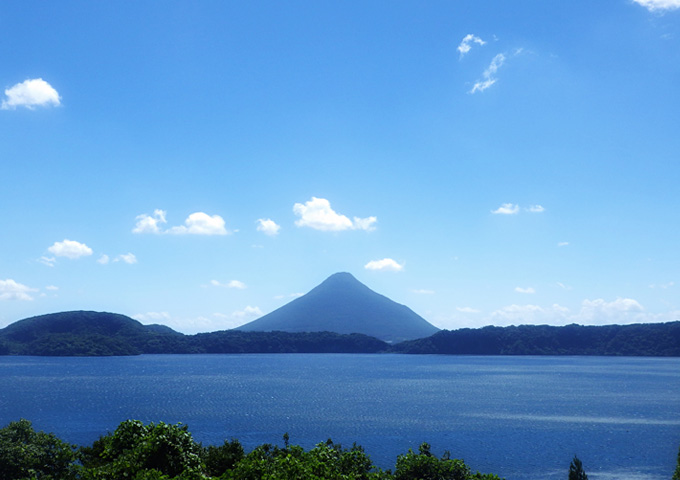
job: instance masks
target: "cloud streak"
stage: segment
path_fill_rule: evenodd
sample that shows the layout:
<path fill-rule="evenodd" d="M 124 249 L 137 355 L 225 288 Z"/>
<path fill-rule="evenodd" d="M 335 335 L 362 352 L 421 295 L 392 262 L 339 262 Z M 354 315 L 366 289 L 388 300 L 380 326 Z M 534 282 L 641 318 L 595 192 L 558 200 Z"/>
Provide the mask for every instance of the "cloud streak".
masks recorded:
<path fill-rule="evenodd" d="M 497 79 L 496 75 L 498 71 L 503 65 L 506 59 L 505 55 L 499 52 L 492 60 L 490 64 L 482 74 L 482 78 L 475 83 L 469 93 L 474 94 L 478 92 L 482 92 L 486 90 L 496 83 Z"/>

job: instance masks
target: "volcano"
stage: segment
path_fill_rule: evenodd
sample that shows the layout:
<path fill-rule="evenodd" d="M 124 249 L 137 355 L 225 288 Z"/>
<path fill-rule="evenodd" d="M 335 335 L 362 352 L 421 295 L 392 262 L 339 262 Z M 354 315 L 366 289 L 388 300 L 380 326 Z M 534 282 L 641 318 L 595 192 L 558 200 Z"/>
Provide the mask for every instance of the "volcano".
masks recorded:
<path fill-rule="evenodd" d="M 425 320 L 406 306 L 397 303 L 375 292 L 360 282 L 351 274 L 342 272 L 332 275 L 309 292 L 272 312 L 237 328 L 243 331 L 313 332 L 328 331 L 342 334 L 359 333 L 372 336 L 391 343 L 427 337 L 440 330 Z"/>

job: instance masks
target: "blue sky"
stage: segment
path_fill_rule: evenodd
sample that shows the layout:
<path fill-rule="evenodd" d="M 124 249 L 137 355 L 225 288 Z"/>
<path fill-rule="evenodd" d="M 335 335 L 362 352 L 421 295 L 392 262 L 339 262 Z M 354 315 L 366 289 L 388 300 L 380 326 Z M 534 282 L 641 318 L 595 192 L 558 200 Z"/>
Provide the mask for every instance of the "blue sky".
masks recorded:
<path fill-rule="evenodd" d="M 522 324 L 597 324 L 672 321 L 680 318 L 680 241 L 678 181 L 680 177 L 680 0 L 537 1 L 187 2 L 42 2 L 9 0 L 0 10 L 0 163 L 0 327 L 29 316 L 67 310 L 113 311 L 188 333 L 228 329 L 272 311 L 339 271 L 348 271 L 371 288 L 411 308 L 440 328 Z"/>

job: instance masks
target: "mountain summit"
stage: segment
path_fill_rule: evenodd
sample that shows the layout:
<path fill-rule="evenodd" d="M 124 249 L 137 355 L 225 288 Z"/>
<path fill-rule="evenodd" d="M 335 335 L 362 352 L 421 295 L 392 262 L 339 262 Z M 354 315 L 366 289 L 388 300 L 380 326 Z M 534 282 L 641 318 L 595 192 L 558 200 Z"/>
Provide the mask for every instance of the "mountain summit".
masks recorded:
<path fill-rule="evenodd" d="M 439 329 L 431 324 L 407 307 L 373 291 L 359 281 L 349 273 L 336 273 L 303 296 L 258 319 L 236 328 L 245 331 L 320 332 L 327 331 L 344 334 L 359 333 L 375 337 L 388 342 L 395 342 L 426 337 L 436 333 Z"/>

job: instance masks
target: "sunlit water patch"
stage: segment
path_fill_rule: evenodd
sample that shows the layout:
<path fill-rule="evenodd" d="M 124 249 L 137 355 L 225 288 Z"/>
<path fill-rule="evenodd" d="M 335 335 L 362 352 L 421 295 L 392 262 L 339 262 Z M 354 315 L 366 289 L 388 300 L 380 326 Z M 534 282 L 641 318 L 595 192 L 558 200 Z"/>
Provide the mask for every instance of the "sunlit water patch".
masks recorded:
<path fill-rule="evenodd" d="M 680 359 L 575 357 L 475 357 L 376 355 L 190 355 L 105 358 L 37 358 L 0 357 L 0 379 L 7 388 L 0 389 L 0 421 L 4 424 L 23 417 L 33 421 L 36 428 L 57 433 L 63 440 L 86 445 L 129 418 L 187 424 L 197 440 L 207 444 L 237 437 L 247 449 L 266 442 L 281 443 L 282 434 L 288 432 L 292 441 L 308 448 L 331 437 L 335 442 L 361 444 L 376 464 L 384 468 L 394 468 L 397 455 L 428 441 L 439 455 L 447 450 L 481 472 L 493 472 L 509 479 L 565 479 L 572 456 L 578 455 L 591 479 L 661 480 L 671 477 L 680 440 Z"/>

